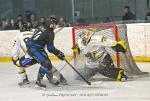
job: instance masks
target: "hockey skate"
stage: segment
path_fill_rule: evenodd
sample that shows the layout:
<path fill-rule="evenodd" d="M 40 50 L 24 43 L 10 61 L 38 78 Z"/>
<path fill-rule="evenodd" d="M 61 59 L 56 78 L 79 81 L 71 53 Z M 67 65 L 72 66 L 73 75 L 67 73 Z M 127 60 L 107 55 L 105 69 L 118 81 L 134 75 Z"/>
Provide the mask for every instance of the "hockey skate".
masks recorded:
<path fill-rule="evenodd" d="M 62 74 L 59 74 L 60 78 L 60 83 L 63 85 L 68 85 L 67 81 L 63 76 Z"/>
<path fill-rule="evenodd" d="M 57 84 L 58 86 L 60 82 L 56 79 L 52 77 L 54 76 L 52 75 L 50 76 L 46 75 L 47 78 L 49 82 L 50 83 L 57 86 Z"/>
<path fill-rule="evenodd" d="M 125 74 L 123 69 L 121 69 L 118 74 L 117 81 L 124 82 L 128 81 L 127 80 L 127 76 Z"/>
<path fill-rule="evenodd" d="M 36 85 L 43 88 L 46 88 L 46 84 L 45 86 L 42 82 L 44 75 L 43 75 L 39 73 L 38 72 L 37 82 L 36 80 Z"/>
<path fill-rule="evenodd" d="M 44 88 L 46 88 L 46 85 L 42 84 L 41 81 L 42 80 L 37 80 L 36 83 L 37 86 Z"/>
<path fill-rule="evenodd" d="M 30 83 L 28 79 L 27 74 L 21 83 L 20 81 L 18 84 L 20 86 L 24 86 Z"/>

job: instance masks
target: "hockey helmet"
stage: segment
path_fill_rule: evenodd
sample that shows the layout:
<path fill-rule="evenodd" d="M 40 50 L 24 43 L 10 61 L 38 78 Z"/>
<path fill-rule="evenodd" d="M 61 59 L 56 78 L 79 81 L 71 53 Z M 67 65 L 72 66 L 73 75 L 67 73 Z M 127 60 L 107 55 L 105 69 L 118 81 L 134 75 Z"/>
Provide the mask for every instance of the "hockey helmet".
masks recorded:
<path fill-rule="evenodd" d="M 81 39 L 82 37 L 82 42 L 85 46 L 89 43 L 91 39 L 92 33 L 91 33 L 88 31 L 84 31 L 86 30 L 82 31 L 82 35 Z"/>
<path fill-rule="evenodd" d="M 57 26 L 58 22 L 57 18 L 53 17 L 49 17 L 51 18 L 49 19 L 48 24 L 53 24 L 54 22 Z"/>

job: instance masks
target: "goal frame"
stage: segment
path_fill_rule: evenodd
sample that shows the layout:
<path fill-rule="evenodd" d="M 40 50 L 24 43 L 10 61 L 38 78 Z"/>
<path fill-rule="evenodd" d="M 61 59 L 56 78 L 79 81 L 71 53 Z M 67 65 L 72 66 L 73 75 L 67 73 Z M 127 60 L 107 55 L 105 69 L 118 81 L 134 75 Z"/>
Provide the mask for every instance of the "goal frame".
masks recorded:
<path fill-rule="evenodd" d="M 75 34 L 75 30 L 77 29 L 86 28 L 99 28 L 97 27 L 102 28 L 100 27 L 107 28 L 113 28 L 114 30 L 114 34 L 116 42 L 120 41 L 119 40 L 118 28 L 117 24 L 97 24 L 99 25 L 85 26 L 76 26 L 72 27 L 72 44 L 74 48 L 76 44 L 75 41 L 75 36 L 76 38 Z M 119 54 L 117 51 L 116 54 L 117 67 L 120 68 L 120 59 Z M 76 54 L 78 53 L 74 52 L 73 53 L 74 59 L 74 63 L 76 63 Z"/>
<path fill-rule="evenodd" d="M 76 30 L 84 28 L 83 29 L 93 28 L 112 29 L 113 29 L 112 35 L 113 33 L 114 35 L 114 39 L 117 43 L 118 42 L 122 40 L 125 40 L 125 44 L 127 47 L 127 52 L 123 54 L 124 53 L 115 52 L 114 55 L 115 62 L 116 66 L 114 67 L 119 68 L 123 68 L 128 75 L 128 76 L 130 75 L 131 77 L 136 76 L 138 77 L 142 75 L 145 76 L 145 75 L 149 75 L 149 73 L 148 72 L 144 72 L 140 70 L 136 64 L 133 57 L 131 52 L 129 43 L 128 41 L 127 28 L 126 24 L 96 24 L 98 25 L 86 26 L 76 26 L 72 27 L 72 44 L 74 48 L 76 44 Z M 77 59 L 78 57 L 77 52 L 73 51 L 74 65 L 76 68 L 78 60 Z M 107 34 L 109 35 L 108 31 L 107 33 L 106 31 L 106 36 Z"/>

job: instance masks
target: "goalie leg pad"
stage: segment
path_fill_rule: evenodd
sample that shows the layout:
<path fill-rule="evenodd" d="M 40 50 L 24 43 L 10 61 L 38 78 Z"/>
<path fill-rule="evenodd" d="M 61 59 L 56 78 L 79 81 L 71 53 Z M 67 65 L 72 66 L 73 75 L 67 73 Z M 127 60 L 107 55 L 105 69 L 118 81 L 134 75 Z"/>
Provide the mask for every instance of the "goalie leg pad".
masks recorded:
<path fill-rule="evenodd" d="M 100 68 L 103 67 L 101 68 L 105 67 L 107 68 L 108 67 L 114 67 L 113 61 L 111 57 L 108 53 L 107 53 L 103 54 L 102 58 L 103 57 L 99 62 L 99 66 Z"/>
<path fill-rule="evenodd" d="M 100 69 L 99 72 L 100 73 L 105 76 L 109 78 L 116 79 L 114 80 L 121 81 L 122 76 L 123 77 L 126 77 L 125 73 L 124 75 L 124 70 L 119 68 L 102 68 L 104 69 Z"/>

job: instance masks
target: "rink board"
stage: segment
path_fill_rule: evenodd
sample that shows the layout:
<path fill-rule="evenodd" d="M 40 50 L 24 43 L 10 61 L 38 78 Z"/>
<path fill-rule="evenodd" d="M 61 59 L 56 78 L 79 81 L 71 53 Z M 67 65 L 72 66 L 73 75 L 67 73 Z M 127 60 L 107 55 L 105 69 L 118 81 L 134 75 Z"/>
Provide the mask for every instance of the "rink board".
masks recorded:
<path fill-rule="evenodd" d="M 143 23 L 139 24 L 127 24 L 127 33 L 129 41 L 131 52 L 133 56 L 136 61 L 150 61 L 150 44 L 149 46 L 150 38 L 150 33 L 149 35 L 150 29 L 150 24 L 148 23 Z M 72 27 L 67 27 L 63 28 L 60 28 L 56 29 L 57 34 L 56 35 L 55 40 L 54 42 L 56 47 L 63 52 L 64 52 L 67 57 L 71 57 L 72 55 Z M 14 42 L 14 39 L 17 33 L 18 35 L 19 31 L 17 30 L 9 30 L 7 31 L 0 31 L 0 36 L 1 34 L 0 41 L 0 62 L 3 61 L 10 61 L 12 47 Z M 49 54 L 50 58 L 52 58 L 52 60 L 59 60 L 53 56 L 55 55 Z"/>

